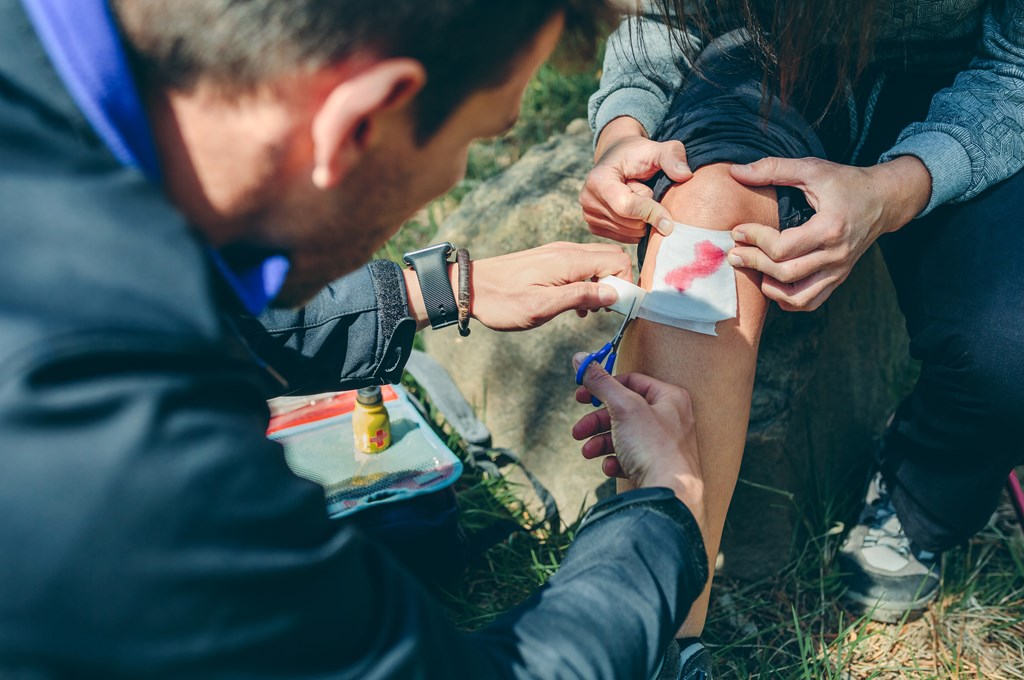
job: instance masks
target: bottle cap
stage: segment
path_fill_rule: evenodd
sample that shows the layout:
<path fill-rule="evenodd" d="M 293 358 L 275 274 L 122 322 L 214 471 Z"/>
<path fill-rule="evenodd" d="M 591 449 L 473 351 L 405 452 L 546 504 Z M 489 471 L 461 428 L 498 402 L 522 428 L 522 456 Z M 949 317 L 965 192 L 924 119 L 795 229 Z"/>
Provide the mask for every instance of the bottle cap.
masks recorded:
<path fill-rule="evenodd" d="M 362 405 L 367 406 L 373 406 L 381 404 L 383 400 L 380 386 L 371 386 L 362 388 L 357 391 L 357 402 Z"/>

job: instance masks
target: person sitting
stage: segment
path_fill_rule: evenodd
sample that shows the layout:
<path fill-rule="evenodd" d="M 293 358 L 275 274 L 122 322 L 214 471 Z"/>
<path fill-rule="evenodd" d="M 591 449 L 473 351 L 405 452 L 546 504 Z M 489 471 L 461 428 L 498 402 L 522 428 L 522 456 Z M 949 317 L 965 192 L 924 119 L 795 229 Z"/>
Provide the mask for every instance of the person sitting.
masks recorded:
<path fill-rule="evenodd" d="M 639 320 L 623 345 L 620 365 L 687 388 L 692 396 L 707 496 L 705 543 L 713 564 L 742 456 L 758 346 L 766 307 L 773 301 L 786 311 L 811 311 L 823 304 L 873 242 L 881 245 L 910 334 L 910 354 L 922 363 L 920 377 L 884 432 L 861 515 L 838 554 L 849 601 L 855 609 L 885 622 L 920 613 L 937 595 L 939 554 L 976 533 L 992 515 L 1008 470 L 1024 461 L 1014 425 L 1024 409 L 1024 325 L 1012 311 L 1024 284 L 1019 265 L 992 262 L 992 253 L 1012 251 L 1024 233 L 1018 226 L 1024 175 L 1024 3 L 1015 0 L 955 2 L 768 2 L 728 0 L 721 2 L 643 2 L 609 39 L 600 89 L 591 98 L 590 120 L 595 132 L 595 164 L 579 197 L 591 232 L 646 250 L 641 282 L 651 288 L 654 260 L 673 221 L 730 233 L 737 245 L 726 256 L 735 269 L 739 313 L 712 338 Z M 680 632 L 687 637 L 701 634 L 707 606 L 707 590 Z"/>

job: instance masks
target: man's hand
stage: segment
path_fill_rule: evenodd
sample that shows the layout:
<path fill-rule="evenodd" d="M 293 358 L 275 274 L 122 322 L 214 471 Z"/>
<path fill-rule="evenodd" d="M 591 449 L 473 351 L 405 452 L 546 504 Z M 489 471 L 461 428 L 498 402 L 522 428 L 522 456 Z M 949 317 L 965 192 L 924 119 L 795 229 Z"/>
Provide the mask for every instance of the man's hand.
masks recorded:
<path fill-rule="evenodd" d="M 612 377 L 600 365 L 592 364 L 585 373 L 582 387 L 578 388 L 575 395 L 578 402 L 589 403 L 594 395 L 604 403 L 604 407 L 586 415 L 573 426 L 572 434 L 576 440 L 587 440 L 582 447 L 582 455 L 588 459 L 603 457 L 602 468 L 607 476 L 627 479 L 639 487 L 669 487 L 694 515 L 699 525 L 704 525 L 703 480 L 691 400 L 686 390 L 638 373 L 630 373 Z M 587 354 L 579 354 L 574 357 L 574 367 L 578 367 Z"/>
<path fill-rule="evenodd" d="M 472 262 L 471 291 L 471 315 L 492 330 L 504 331 L 525 330 L 540 326 L 565 311 L 593 311 L 612 305 L 619 297 L 612 287 L 594 282 L 598 278 L 610 275 L 632 281 L 632 264 L 630 258 L 621 248 L 613 244 L 599 243 L 584 244 L 557 242 L 528 250 Z"/>
<path fill-rule="evenodd" d="M 621 116 L 608 124 L 602 132 L 595 153 L 595 166 L 588 176 L 579 199 L 592 234 L 625 243 L 638 243 L 645 234 L 648 222 L 665 235 L 671 232 L 673 221 L 669 212 L 653 199 L 653 191 L 643 183 L 662 169 L 674 182 L 682 182 L 691 178 L 692 174 L 686 162 L 684 145 L 677 141 L 659 143 L 648 139 L 643 128 L 636 120 Z"/>
<path fill-rule="evenodd" d="M 470 283 L 470 312 L 472 317 L 493 330 L 506 331 L 526 330 L 539 326 L 565 311 L 572 310 L 582 313 L 607 307 L 619 299 L 615 288 L 597 283 L 595 279 L 610 275 L 632 281 L 632 266 L 630 258 L 618 245 L 603 243 L 584 244 L 557 242 L 528 250 L 472 261 Z M 408 269 L 404 271 L 411 314 L 423 329 L 429 322 L 416 275 Z M 448 267 L 453 290 L 458 290 L 458 273 L 455 264 Z"/>
<path fill-rule="evenodd" d="M 819 307 L 848 276 L 853 266 L 879 236 L 902 227 L 924 209 L 930 199 L 931 177 L 925 166 L 916 157 L 902 156 L 889 162 L 869 168 L 851 167 L 813 158 L 799 159 L 767 158 L 749 165 L 732 165 L 731 174 L 738 182 L 752 186 L 791 186 L 801 189 L 817 214 L 803 225 L 781 231 L 761 224 L 743 224 L 734 228 L 732 234 L 738 245 L 729 253 L 728 260 L 733 266 L 750 268 L 763 272 L 762 293 L 788 311 L 810 311 Z"/>

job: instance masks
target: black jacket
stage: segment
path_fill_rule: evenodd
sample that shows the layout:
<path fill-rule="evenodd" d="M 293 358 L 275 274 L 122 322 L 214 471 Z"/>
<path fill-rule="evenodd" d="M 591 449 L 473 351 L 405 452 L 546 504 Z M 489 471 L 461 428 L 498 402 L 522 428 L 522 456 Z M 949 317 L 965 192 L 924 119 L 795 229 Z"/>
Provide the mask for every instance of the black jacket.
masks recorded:
<path fill-rule="evenodd" d="M 534 677 L 639 678 L 647 674 L 705 582 L 705 558 L 697 526 L 682 504 L 655 491 L 630 494 L 602 507 L 585 525 L 559 572 L 531 600 L 478 634 L 456 632 L 436 604 L 384 552 L 348 525 L 327 519 L 322 489 L 290 474 L 278 445 L 266 440 L 268 375 L 251 353 L 256 348 L 296 389 L 314 391 L 397 379 L 414 335 L 397 268 L 376 263 L 334 284 L 304 310 L 271 314 L 262 325 L 251 319 L 230 321 L 202 242 L 160 192 L 137 171 L 121 167 L 89 127 L 56 77 L 17 0 L 0 0 L 0 676 L 19 671 L 37 675 L 281 677 Z M 250 348 L 238 339 L 237 325 L 254 339 Z"/>

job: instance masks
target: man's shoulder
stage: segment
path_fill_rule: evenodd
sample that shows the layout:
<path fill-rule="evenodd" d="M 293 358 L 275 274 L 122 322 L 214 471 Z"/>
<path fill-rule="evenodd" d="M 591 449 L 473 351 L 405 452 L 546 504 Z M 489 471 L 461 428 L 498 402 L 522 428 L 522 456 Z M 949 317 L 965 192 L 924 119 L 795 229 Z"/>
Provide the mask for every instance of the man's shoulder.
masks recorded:
<path fill-rule="evenodd" d="M 0 365 L 19 350 L 67 335 L 154 335 L 216 337 L 221 331 L 213 284 L 202 244 L 159 188 L 134 169 L 122 167 L 88 125 L 57 78 L 18 1 L 2 0 L 0 8 L 0 139 L 0 271 Z"/>
<path fill-rule="evenodd" d="M 202 244 L 158 188 L 147 182 L 139 172 L 127 169 L 59 134 L 48 139 L 44 128 L 9 120 L 10 104 L 0 99 L 0 128 L 16 128 L 20 134 L 17 143 L 0 148 L 0 308 L 5 310 L 0 320 L 0 357 L 9 357 L 31 345 L 68 335 L 149 335 L 186 336 L 215 342 L 221 331 L 214 284 Z"/>

